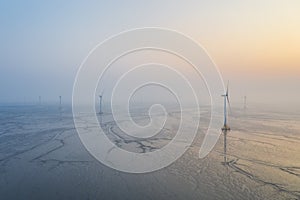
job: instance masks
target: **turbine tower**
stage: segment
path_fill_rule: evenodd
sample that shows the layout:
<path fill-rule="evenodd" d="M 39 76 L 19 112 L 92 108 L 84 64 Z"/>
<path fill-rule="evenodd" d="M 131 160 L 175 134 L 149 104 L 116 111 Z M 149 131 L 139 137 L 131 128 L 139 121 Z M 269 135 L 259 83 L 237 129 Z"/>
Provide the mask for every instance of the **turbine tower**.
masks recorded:
<path fill-rule="evenodd" d="M 99 96 L 99 113 L 100 115 L 103 114 L 102 109 L 102 96 L 103 96 L 102 92 Z"/>
<path fill-rule="evenodd" d="M 227 123 L 228 114 L 227 111 L 227 102 L 230 109 L 230 105 L 229 96 L 228 87 L 229 83 L 227 83 L 227 87 L 226 92 L 224 95 L 221 96 L 224 98 L 224 124 L 222 128 L 222 131 L 224 135 L 224 163 L 226 166 L 227 162 L 227 132 L 231 131 L 230 130 L 230 128 Z"/>

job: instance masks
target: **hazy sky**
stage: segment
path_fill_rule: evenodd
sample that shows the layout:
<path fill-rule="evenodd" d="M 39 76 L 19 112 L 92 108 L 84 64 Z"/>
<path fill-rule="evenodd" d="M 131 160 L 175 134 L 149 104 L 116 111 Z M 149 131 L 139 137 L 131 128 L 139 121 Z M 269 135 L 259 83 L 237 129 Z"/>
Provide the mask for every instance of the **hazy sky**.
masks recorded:
<path fill-rule="evenodd" d="M 230 85 L 233 101 L 241 102 L 244 95 L 248 96 L 249 102 L 256 102 L 280 104 L 287 103 L 300 106 L 300 94 L 300 0 L 279 0 L 209 1 L 143 1 L 138 0 L 134 1 L 0 1 L 0 103 L 10 102 L 37 101 L 40 94 L 45 102 L 56 100 L 60 94 L 70 103 L 73 83 L 79 65 L 91 49 L 100 42 L 112 35 L 127 29 L 149 26 L 162 27 L 177 30 L 190 36 L 205 47 L 210 55 L 218 66 L 225 80 L 230 80 Z"/>

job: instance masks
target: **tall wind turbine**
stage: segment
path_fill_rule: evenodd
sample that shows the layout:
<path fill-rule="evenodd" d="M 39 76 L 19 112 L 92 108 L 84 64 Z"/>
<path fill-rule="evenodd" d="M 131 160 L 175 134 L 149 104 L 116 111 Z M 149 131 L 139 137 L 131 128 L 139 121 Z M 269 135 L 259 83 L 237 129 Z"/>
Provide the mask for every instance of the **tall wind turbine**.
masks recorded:
<path fill-rule="evenodd" d="M 227 123 L 228 114 L 227 111 L 227 102 L 230 109 L 230 103 L 229 98 L 228 94 L 229 96 L 228 88 L 229 82 L 227 85 L 226 93 L 223 95 L 222 96 L 224 99 L 224 124 L 222 128 L 222 131 L 226 130 L 226 131 L 230 130 L 230 128 Z"/>
<path fill-rule="evenodd" d="M 224 95 L 221 96 L 224 98 L 224 124 L 222 128 L 222 131 L 224 135 L 224 163 L 226 166 L 227 162 L 227 132 L 231 131 L 230 130 L 230 128 L 227 123 L 228 121 L 227 104 L 227 102 L 230 109 L 229 93 L 228 88 L 229 83 L 227 83 L 227 87 L 226 92 Z"/>

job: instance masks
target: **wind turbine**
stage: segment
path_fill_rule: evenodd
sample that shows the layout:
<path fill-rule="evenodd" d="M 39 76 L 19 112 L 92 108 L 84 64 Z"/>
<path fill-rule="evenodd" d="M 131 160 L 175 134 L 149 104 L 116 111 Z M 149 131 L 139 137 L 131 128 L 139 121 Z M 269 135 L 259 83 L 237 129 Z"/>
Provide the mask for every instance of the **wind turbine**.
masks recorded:
<path fill-rule="evenodd" d="M 59 96 L 59 109 L 63 108 L 62 107 L 62 96 Z"/>
<path fill-rule="evenodd" d="M 103 114 L 102 109 L 102 103 L 103 91 L 99 96 L 99 113 L 100 115 Z"/>
<path fill-rule="evenodd" d="M 229 93 L 228 88 L 229 83 L 228 81 L 227 86 L 226 93 L 223 95 L 222 96 L 224 99 L 224 124 L 222 128 L 222 131 L 224 135 L 224 163 L 226 166 L 227 162 L 227 132 L 231 131 L 230 130 L 230 128 L 227 123 L 228 114 L 227 111 L 227 102 L 230 109 Z"/>
<path fill-rule="evenodd" d="M 229 131 L 230 129 L 230 128 L 227 123 L 228 114 L 227 111 L 227 102 L 230 109 L 230 103 L 229 98 L 228 94 L 229 96 L 228 87 L 229 83 L 228 82 L 226 92 L 224 95 L 220 95 L 224 98 L 224 124 L 222 128 L 222 131 L 227 130 L 225 131 Z"/>

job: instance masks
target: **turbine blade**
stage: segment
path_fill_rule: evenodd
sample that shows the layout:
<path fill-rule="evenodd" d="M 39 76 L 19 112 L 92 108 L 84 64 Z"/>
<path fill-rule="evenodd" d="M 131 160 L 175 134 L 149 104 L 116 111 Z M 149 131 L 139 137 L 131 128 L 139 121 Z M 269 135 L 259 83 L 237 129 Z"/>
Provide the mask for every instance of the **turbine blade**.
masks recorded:
<path fill-rule="evenodd" d="M 100 96 L 104 96 L 103 95 L 105 91 L 105 89 L 104 89 L 100 92 Z"/>
<path fill-rule="evenodd" d="M 228 92 L 229 84 L 229 80 L 227 83 L 226 96 L 228 96 Z"/>
<path fill-rule="evenodd" d="M 228 104 L 230 113 L 232 113 L 231 110 L 232 112 L 231 107 L 230 101 L 228 96 L 228 94 L 226 97 Z"/>
<path fill-rule="evenodd" d="M 226 96 L 226 98 L 228 103 L 229 109 L 230 114 L 231 112 L 231 106 L 229 98 L 229 80 L 227 83 Z"/>

